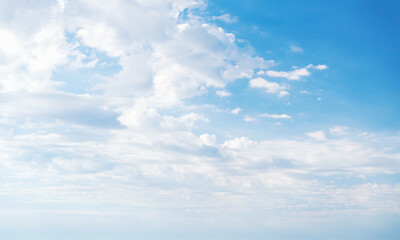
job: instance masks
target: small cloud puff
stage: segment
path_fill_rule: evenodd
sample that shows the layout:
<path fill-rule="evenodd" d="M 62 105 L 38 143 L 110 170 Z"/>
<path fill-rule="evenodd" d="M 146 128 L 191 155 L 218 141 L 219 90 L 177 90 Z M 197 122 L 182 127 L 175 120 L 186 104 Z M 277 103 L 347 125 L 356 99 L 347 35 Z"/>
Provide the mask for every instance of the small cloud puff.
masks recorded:
<path fill-rule="evenodd" d="M 232 16 L 229 14 L 222 14 L 224 15 L 216 16 L 211 16 L 212 20 L 218 20 L 222 21 L 226 23 L 233 23 L 237 22 L 238 18 L 236 16 Z"/>
<path fill-rule="evenodd" d="M 324 70 L 328 68 L 328 66 L 326 65 L 318 65 L 314 67 L 319 70 Z"/>
<path fill-rule="evenodd" d="M 242 109 L 238 107 L 234 109 L 230 112 L 233 114 L 239 114 L 239 113 Z"/>
<path fill-rule="evenodd" d="M 252 140 L 247 137 L 238 137 L 240 138 L 236 138 L 229 140 L 225 141 L 222 146 L 223 147 L 231 149 L 243 149 L 251 147 L 257 144 L 256 143 L 256 142 Z"/>
<path fill-rule="evenodd" d="M 303 51 L 304 50 L 300 47 L 295 45 L 291 45 L 290 47 L 290 51 L 294 53 L 302 53 Z"/>
<path fill-rule="evenodd" d="M 326 140 L 325 132 L 323 131 L 316 131 L 314 132 L 306 133 L 306 135 L 317 140 Z"/>
<path fill-rule="evenodd" d="M 346 134 L 348 129 L 347 127 L 343 126 L 335 126 L 331 128 L 330 127 L 329 131 L 332 135 L 341 136 Z"/>
<path fill-rule="evenodd" d="M 270 77 L 283 78 L 285 78 L 289 80 L 300 80 L 302 76 L 303 77 L 307 77 L 311 75 L 311 71 L 310 73 L 309 69 L 325 70 L 329 67 L 326 65 L 316 65 L 310 64 L 303 68 L 300 68 L 294 67 L 294 70 L 290 71 L 274 71 L 272 70 L 266 71 L 266 75 Z"/>
<path fill-rule="evenodd" d="M 284 114 L 272 114 L 264 113 L 266 114 L 261 114 L 262 117 L 277 119 L 290 119 L 291 117 L 290 115 Z"/>
<path fill-rule="evenodd" d="M 251 80 L 250 79 L 249 86 L 252 88 L 264 88 L 267 93 L 271 93 L 278 94 L 279 97 L 290 95 L 291 94 L 287 91 L 285 90 L 287 89 L 286 87 L 275 82 L 271 82 L 259 77 Z"/>
<path fill-rule="evenodd" d="M 200 134 L 200 139 L 203 144 L 206 145 L 211 146 L 215 146 L 217 142 L 216 136 L 213 133 L 212 135 L 208 134 L 202 134 L 201 136 Z"/>
<path fill-rule="evenodd" d="M 301 78 L 299 77 L 308 76 L 312 74 L 305 68 L 299 68 L 301 69 L 296 69 L 292 71 L 287 72 L 285 71 L 274 71 L 270 70 L 266 72 L 267 76 L 272 77 L 281 78 L 285 78 L 289 80 L 298 80 Z"/>
<path fill-rule="evenodd" d="M 278 95 L 278 97 L 282 97 L 290 95 L 291 94 L 287 91 L 280 91 Z"/>
<path fill-rule="evenodd" d="M 229 92 L 224 90 L 219 90 L 221 91 L 216 91 L 216 95 L 217 95 L 222 98 L 225 97 L 230 96 L 233 94 Z"/>

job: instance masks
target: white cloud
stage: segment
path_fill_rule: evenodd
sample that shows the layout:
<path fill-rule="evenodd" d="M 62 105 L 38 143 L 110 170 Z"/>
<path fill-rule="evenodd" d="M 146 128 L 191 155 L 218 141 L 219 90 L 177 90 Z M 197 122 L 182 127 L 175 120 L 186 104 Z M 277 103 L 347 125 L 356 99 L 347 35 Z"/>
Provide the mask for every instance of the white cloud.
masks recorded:
<path fill-rule="evenodd" d="M 318 140 L 326 140 L 325 132 L 323 131 L 314 131 L 316 132 L 312 132 L 306 133 L 307 135 L 308 136 Z"/>
<path fill-rule="evenodd" d="M 282 97 L 290 95 L 291 94 L 287 91 L 280 91 L 278 95 L 278 97 Z"/>
<path fill-rule="evenodd" d="M 270 82 L 262 78 L 258 77 L 259 78 L 252 79 L 250 80 L 249 85 L 251 88 L 263 88 L 268 93 L 274 93 L 274 94 L 278 93 L 280 97 L 288 95 L 288 93 L 286 90 L 287 88 L 275 82 Z"/>
<path fill-rule="evenodd" d="M 219 91 L 216 91 L 216 95 L 217 95 L 222 98 L 225 97 L 230 96 L 233 94 L 228 91 L 222 90 Z"/>
<path fill-rule="evenodd" d="M 301 69 L 296 69 L 292 71 L 287 72 L 283 71 L 274 71 L 272 70 L 266 71 L 267 76 L 272 77 L 282 78 L 286 78 L 290 80 L 298 80 L 302 77 L 311 75 L 307 68 L 299 68 Z"/>
<path fill-rule="evenodd" d="M 326 65 L 318 65 L 314 67 L 319 70 L 324 70 L 328 68 L 328 66 Z"/>
<path fill-rule="evenodd" d="M 319 65 L 315 66 L 315 65 L 310 64 L 303 68 L 295 68 L 294 70 L 290 71 L 276 71 L 270 70 L 266 71 L 266 75 L 270 77 L 283 78 L 285 78 L 289 80 L 300 80 L 302 76 L 303 77 L 307 77 L 311 75 L 311 72 L 308 70 L 311 69 L 324 70 L 328 68 L 326 65 Z"/>
<path fill-rule="evenodd" d="M 212 16 L 213 21 L 214 20 L 218 20 L 222 21 L 226 23 L 233 23 L 237 22 L 237 17 L 233 17 L 229 14 L 222 14 L 224 15 L 216 16 Z"/>
<path fill-rule="evenodd" d="M 234 109 L 230 112 L 233 114 L 239 114 L 242 110 L 242 109 L 238 107 Z"/>
<path fill-rule="evenodd" d="M 0 25 L 0 36 L 1 40 L 0 49 L 0 86 L 0 92 L 7 92 L 26 91 L 33 92 L 44 91 L 55 88 L 61 84 L 51 80 L 51 76 L 52 72 L 56 67 L 67 63 L 68 57 L 71 53 L 71 46 L 65 42 L 64 30 L 60 14 L 62 13 L 60 9 L 56 7 L 47 9 L 38 9 L 40 5 L 31 8 L 17 9 L 18 3 L 5 5 L 5 10 L 9 12 L 2 20 L 8 23 Z M 19 14 L 12 14 L 18 10 Z M 47 21 L 41 21 L 44 17 Z"/>
<path fill-rule="evenodd" d="M 378 158 L 387 159 L 395 159 L 398 154 L 385 153 L 380 151 L 367 143 L 363 143 L 346 139 L 332 140 L 325 138 L 323 130 L 307 134 L 319 140 L 326 140 L 317 142 L 305 140 L 300 140 L 276 139 L 260 141 L 252 141 L 248 138 L 235 138 L 226 142 L 221 146 L 227 147 L 224 153 L 235 159 L 238 163 L 248 167 L 252 166 L 252 161 L 272 162 L 276 160 L 285 159 L 290 160 L 295 167 L 299 170 L 303 167 L 337 170 L 353 173 L 356 178 L 359 174 L 368 174 L 373 167 L 377 172 L 379 168 L 384 167 L 388 163 L 381 162 L 382 166 L 378 167 L 374 162 Z M 238 144 L 244 142 L 252 144 Z M 329 174 L 335 174 L 333 171 Z"/>
<path fill-rule="evenodd" d="M 272 114 L 264 113 L 266 114 L 261 114 L 260 116 L 268 118 L 279 119 L 290 119 L 291 117 L 290 115 L 284 114 Z"/>
<path fill-rule="evenodd" d="M 332 134 L 337 136 L 341 136 L 346 134 L 347 132 L 347 130 L 348 128 L 344 126 L 335 126 L 331 128 L 330 127 L 329 132 Z"/>
<path fill-rule="evenodd" d="M 240 138 L 236 138 L 229 140 L 225 141 L 222 145 L 222 147 L 225 147 L 231 149 L 243 149 L 248 148 L 255 145 L 257 143 L 246 137 L 238 137 Z"/>
<path fill-rule="evenodd" d="M 257 118 L 252 117 L 248 116 L 245 116 L 244 119 L 244 121 L 249 122 L 253 122 L 257 121 Z"/>
<path fill-rule="evenodd" d="M 295 53 L 302 53 L 303 51 L 304 50 L 300 47 L 295 45 L 290 45 L 290 50 Z"/>
<path fill-rule="evenodd" d="M 213 133 L 212 135 L 208 134 L 202 134 L 204 135 L 200 135 L 200 140 L 201 140 L 203 144 L 211 146 L 216 146 L 217 140 L 215 135 Z"/>
<path fill-rule="evenodd" d="M 165 116 L 163 117 L 163 121 L 161 122 L 161 126 L 165 128 L 176 128 L 182 125 L 188 128 L 190 128 L 194 127 L 194 123 L 197 121 L 209 122 L 209 119 L 205 117 L 201 114 L 195 113 L 192 112 L 179 117 Z"/>
<path fill-rule="evenodd" d="M 1 195 L 21 202 L 58 203 L 65 205 L 97 204 L 150 209 L 182 209 L 186 212 L 198 210 L 217 212 L 221 209 L 240 210 L 249 215 L 248 208 L 263 214 L 272 209 L 292 209 L 295 214 L 308 211 L 310 206 L 325 210 L 381 209 L 392 210 L 398 205 L 399 186 L 394 184 L 358 184 L 348 187 L 338 186 L 320 176 L 366 176 L 367 180 L 377 173 L 390 174 L 399 172 L 398 138 L 386 139 L 351 136 L 351 131 L 334 127 L 328 131 L 338 137 L 327 139 L 323 130 L 307 134 L 321 142 L 303 137 L 272 138 L 267 129 L 258 131 L 258 124 L 246 125 L 249 134 L 256 128 L 256 137 L 235 137 L 234 126 L 227 125 L 218 132 L 212 133 L 213 112 L 198 106 L 188 106 L 189 99 L 217 89 L 224 89 L 231 82 L 241 78 L 251 79 L 248 85 L 282 97 L 288 95 L 288 86 L 253 77 L 256 71 L 261 75 L 274 63 L 256 56 L 250 46 L 242 48 L 237 45 L 235 35 L 213 24 L 190 9 L 203 4 L 192 0 L 167 1 L 106 1 L 101 4 L 96 1 L 52 1 L 0 3 L 0 64 L 0 170 L 3 183 L 0 187 Z M 104 76 L 99 69 L 105 61 L 113 61 L 115 66 Z M 92 68 L 76 79 L 67 73 L 77 68 Z M 293 78 L 305 76 L 298 68 L 284 76 Z M 285 114 L 268 114 L 264 116 L 279 119 L 291 118 Z M 324 70 L 326 65 L 308 65 L 305 69 Z M 58 81 L 56 72 L 61 69 L 67 72 Z M 256 117 L 246 116 L 244 120 L 250 122 L 258 121 Z M 384 149 L 379 147 L 380 141 L 392 146 Z M 183 20 L 178 16 L 183 12 L 190 12 Z M 235 108 L 230 113 L 239 114 L 241 108 Z M 234 133 L 224 132 L 228 128 Z M 44 204 L 38 204 L 46 211 Z M 221 95 L 229 93 L 222 90 Z"/>
<path fill-rule="evenodd" d="M 88 173 L 93 172 L 93 173 L 101 171 L 108 170 L 111 168 L 111 164 L 104 162 L 96 161 L 92 159 L 65 159 L 58 157 L 51 159 L 51 163 L 48 170 L 53 171 L 53 170 L 57 171 L 75 173 Z"/>

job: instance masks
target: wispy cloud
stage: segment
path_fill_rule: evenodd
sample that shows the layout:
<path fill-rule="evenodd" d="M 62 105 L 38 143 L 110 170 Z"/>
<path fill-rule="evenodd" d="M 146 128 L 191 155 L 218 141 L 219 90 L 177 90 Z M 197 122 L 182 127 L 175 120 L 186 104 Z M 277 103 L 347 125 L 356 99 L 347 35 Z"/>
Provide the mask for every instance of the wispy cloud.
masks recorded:
<path fill-rule="evenodd" d="M 279 97 L 281 97 L 289 95 L 289 94 L 286 87 L 275 82 L 271 82 L 259 77 L 258 78 L 252 79 L 250 80 L 249 85 L 252 88 L 259 88 L 266 89 L 264 90 L 268 93 L 278 94 Z"/>
<path fill-rule="evenodd" d="M 308 136 L 315 139 L 320 140 L 326 140 L 326 136 L 324 131 L 314 131 L 316 132 L 312 132 L 306 133 L 307 135 Z"/>
<path fill-rule="evenodd" d="M 257 120 L 257 118 L 249 116 L 245 116 L 244 119 L 244 121 L 249 122 L 256 122 Z"/>
<path fill-rule="evenodd" d="M 279 119 L 287 119 L 291 118 L 291 116 L 286 114 L 273 114 L 263 113 L 265 114 L 261 114 L 260 116 L 268 118 Z"/>
<path fill-rule="evenodd" d="M 308 70 L 311 69 L 324 70 L 328 68 L 326 65 L 313 65 L 311 64 L 303 68 L 298 68 L 292 71 L 274 71 L 272 70 L 266 71 L 266 75 L 270 77 L 283 78 L 285 78 L 289 80 L 300 80 L 302 76 L 303 77 L 307 77 L 311 75 L 311 72 Z"/>
<path fill-rule="evenodd" d="M 217 20 L 222 21 L 226 23 L 236 23 L 238 20 L 238 18 L 230 15 L 230 14 L 226 13 L 228 14 L 224 14 L 219 16 L 212 16 L 213 21 L 214 20 Z"/>
<path fill-rule="evenodd" d="M 234 109 L 230 112 L 233 114 L 239 114 L 242 110 L 242 109 L 238 107 Z"/>
<path fill-rule="evenodd" d="M 225 97 L 230 96 L 233 94 L 229 92 L 224 90 L 218 90 L 220 91 L 216 91 L 216 95 L 217 95 L 222 98 Z"/>
<path fill-rule="evenodd" d="M 304 50 L 300 47 L 295 45 L 290 45 L 290 51 L 294 52 L 295 53 L 302 53 L 303 51 Z"/>
<path fill-rule="evenodd" d="M 22 218 L 21 212 L 43 212 L 58 219 L 78 213 L 92 212 L 104 218 L 95 218 L 101 225 L 109 222 L 105 216 L 110 212 L 124 215 L 120 219 L 135 219 L 148 229 L 160 222 L 179 222 L 180 227 L 200 222 L 225 224 L 232 221 L 260 226 L 282 224 L 264 216 L 282 217 L 282 222 L 318 213 L 332 216 L 339 212 L 347 214 L 359 211 L 370 213 L 398 212 L 399 184 L 390 177 L 400 172 L 399 135 L 375 133 L 370 129 L 360 130 L 335 123 L 329 126 L 304 109 L 315 106 L 299 107 L 312 103 L 325 108 L 330 96 L 324 96 L 325 101 L 316 102 L 317 84 L 303 81 L 293 82 L 286 80 L 301 80 L 329 67 L 325 65 L 313 65 L 281 71 L 276 70 L 285 59 L 271 60 L 264 58 L 245 40 L 240 41 L 235 34 L 240 31 L 236 18 L 228 14 L 209 17 L 206 1 L 179 0 L 145 1 L 63 1 L 2 1 L 0 9 L 0 100 L 0 190 L 1 207 L 0 222 L 9 224 L 11 229 L 20 229 L 18 221 L 8 223 L 4 213 Z M 71 221 L 71 228 L 60 227 L 64 232 L 80 224 Z M 292 51 L 302 53 L 300 46 L 292 45 Z M 281 216 L 288 208 L 294 217 Z M 312 101 L 301 102 L 309 96 L 299 94 L 311 94 Z M 282 123 L 293 123 L 293 127 L 285 128 Z M 228 31 L 222 22 L 231 23 Z"/>

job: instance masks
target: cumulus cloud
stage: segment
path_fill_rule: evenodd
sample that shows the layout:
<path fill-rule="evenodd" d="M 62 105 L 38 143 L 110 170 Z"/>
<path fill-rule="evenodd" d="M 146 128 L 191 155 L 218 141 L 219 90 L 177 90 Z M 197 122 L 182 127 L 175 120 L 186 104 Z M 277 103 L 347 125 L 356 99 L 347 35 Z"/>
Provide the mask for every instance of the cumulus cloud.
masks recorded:
<path fill-rule="evenodd" d="M 280 97 L 282 97 L 290 95 L 291 94 L 287 91 L 280 91 L 278 95 Z"/>
<path fill-rule="evenodd" d="M 275 82 L 271 82 L 259 77 L 258 78 L 252 79 L 250 80 L 249 85 L 252 88 L 259 88 L 266 89 L 264 90 L 268 93 L 271 93 L 278 94 L 279 97 L 281 97 L 289 95 L 289 92 L 285 90 L 288 88 Z"/>
<path fill-rule="evenodd" d="M 233 23 L 237 22 L 237 17 L 234 17 L 229 14 L 222 14 L 224 15 L 216 16 L 212 16 L 213 21 L 214 20 L 218 20 L 222 21 L 226 23 Z"/>
<path fill-rule="evenodd" d="M 312 132 L 306 133 L 307 135 L 308 136 L 315 139 L 320 140 L 326 140 L 326 136 L 324 131 L 314 131 L 316 132 Z"/>
<path fill-rule="evenodd" d="M 257 120 L 257 118 L 249 116 L 245 116 L 244 119 L 244 121 L 249 122 L 256 122 Z"/>
<path fill-rule="evenodd" d="M 244 166 L 251 167 L 253 161 L 279 162 L 283 159 L 290 161 L 293 164 L 288 166 L 296 166 L 300 168 L 305 167 L 315 167 L 323 169 L 341 169 L 341 171 L 355 171 L 361 173 L 370 171 L 369 167 L 374 166 L 378 168 L 374 163 L 375 159 L 381 158 L 386 160 L 390 159 L 394 160 L 398 154 L 393 154 L 381 152 L 377 149 L 367 143 L 362 143 L 343 138 L 338 140 L 334 140 L 326 139 L 322 130 L 317 132 L 309 133 L 314 138 L 325 141 L 292 140 L 284 139 L 275 139 L 271 140 L 255 141 L 245 137 L 236 138 L 226 141 L 222 146 L 227 150 L 223 154 L 227 154 Z M 389 162 L 382 161 L 381 166 L 383 171 L 384 166 Z"/>
<path fill-rule="evenodd" d="M 200 134 L 200 139 L 205 145 L 214 146 L 216 145 L 217 141 L 216 137 L 213 133 L 212 135 L 208 134 L 202 134 L 201 136 Z"/>
<path fill-rule="evenodd" d="M 324 70 L 328 68 L 326 65 L 314 65 L 310 64 L 303 68 L 297 68 L 291 71 L 278 71 L 270 70 L 266 71 L 266 75 L 270 77 L 283 78 L 285 78 L 289 80 L 300 80 L 302 76 L 303 77 L 307 77 L 311 75 L 311 72 L 308 70 L 311 69 Z"/>
<path fill-rule="evenodd" d="M 279 119 L 287 119 L 291 118 L 291 116 L 286 114 L 272 114 L 264 113 L 266 114 L 261 114 L 260 116 L 268 118 Z"/>
<path fill-rule="evenodd" d="M 344 135 L 347 133 L 348 128 L 344 126 L 335 126 L 331 128 L 330 127 L 329 131 L 331 134 L 339 136 Z"/>
<path fill-rule="evenodd" d="M 302 53 L 303 51 L 304 50 L 300 47 L 295 45 L 290 45 L 290 50 L 295 53 Z"/>
<path fill-rule="evenodd" d="M 102 204 L 159 209 L 210 210 L 222 209 L 237 210 L 293 209 L 302 212 L 318 208 L 326 210 L 370 208 L 375 205 L 387 210 L 396 210 L 399 186 L 394 184 L 354 184 L 348 187 L 342 187 L 325 178 L 339 176 L 351 177 L 363 175 L 367 180 L 376 173 L 389 174 L 398 173 L 400 156 L 395 147 L 398 142 L 398 136 L 386 139 L 351 136 L 351 130 L 337 126 L 298 137 L 282 136 L 275 138 L 257 122 L 257 117 L 245 116 L 244 121 L 255 124 L 240 123 L 236 125 L 228 119 L 217 125 L 211 125 L 219 121 L 217 113 L 196 104 L 196 100 L 209 102 L 206 93 L 223 88 L 237 79 L 249 80 L 249 87 L 261 89 L 280 98 L 289 95 L 289 86 L 264 79 L 263 75 L 297 80 L 310 74 L 312 70 L 326 70 L 326 65 L 313 65 L 287 72 L 270 71 L 273 61 L 257 57 L 250 46 L 240 47 L 234 34 L 213 23 L 196 11 L 205 7 L 205 2 L 188 0 L 170 1 L 107 1 L 100 4 L 96 1 L 83 0 L 79 1 L 27 1 L 22 4 L 14 1 L 0 3 L 0 101 L 0 145 L 1 197 L 8 196 L 21 202 Z M 262 114 L 261 116 L 276 119 L 291 119 L 290 114 Z M 231 114 L 239 114 L 242 110 L 233 101 L 222 109 L 232 109 Z M 229 91 L 221 90 L 215 93 L 222 98 L 229 95 Z M 259 117 L 260 112 L 275 112 L 275 107 L 251 114 Z M 389 147 L 384 149 L 376 146 L 380 142 L 385 142 Z M 246 125 L 245 129 L 238 135 L 240 124 Z M 336 137 L 328 138 L 324 133 L 328 132 Z M 220 16 L 217 20 L 232 21 Z M 388 204 L 380 204 L 384 198 Z"/>
<path fill-rule="evenodd" d="M 216 91 L 216 93 L 219 97 L 223 98 L 224 97 L 230 96 L 233 94 L 229 92 L 224 90 L 219 90 L 221 91 Z"/>
<path fill-rule="evenodd" d="M 233 114 L 239 114 L 242 110 L 242 109 L 238 107 L 234 109 L 230 112 Z"/>
<path fill-rule="evenodd" d="M 283 71 L 274 71 L 272 70 L 266 71 L 266 75 L 270 77 L 282 78 L 286 78 L 290 80 L 299 80 L 301 77 L 306 76 L 310 76 L 311 74 L 308 70 L 307 68 L 299 68 L 301 69 L 296 69 L 292 71 L 287 72 Z"/>
<path fill-rule="evenodd" d="M 314 69 L 323 70 L 324 70 L 328 68 L 328 66 L 326 65 L 319 65 L 315 66 L 312 66 L 316 68 Z"/>
<path fill-rule="evenodd" d="M 198 121 L 209 122 L 209 119 L 200 114 L 192 112 L 179 117 L 165 116 L 163 117 L 163 121 L 161 122 L 161 126 L 167 128 L 175 128 L 180 125 L 182 125 L 188 128 L 192 128 L 193 127 L 195 122 Z"/>

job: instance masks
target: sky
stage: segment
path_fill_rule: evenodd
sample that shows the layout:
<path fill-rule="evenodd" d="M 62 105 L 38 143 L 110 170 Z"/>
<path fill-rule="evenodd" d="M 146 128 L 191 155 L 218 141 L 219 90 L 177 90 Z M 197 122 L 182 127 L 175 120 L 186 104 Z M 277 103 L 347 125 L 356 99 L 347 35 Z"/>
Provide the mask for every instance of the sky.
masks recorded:
<path fill-rule="evenodd" d="M 400 233 L 400 71 L 397 65 L 400 60 L 400 5 L 399 1 L 248 0 L 244 1 L 212 0 L 63 0 L 17 1 L 5 0 L 0 2 L 0 239 L 16 240 L 84 239 L 115 240 L 137 239 L 142 240 L 174 239 L 191 240 L 262 240 L 399 239 Z"/>

